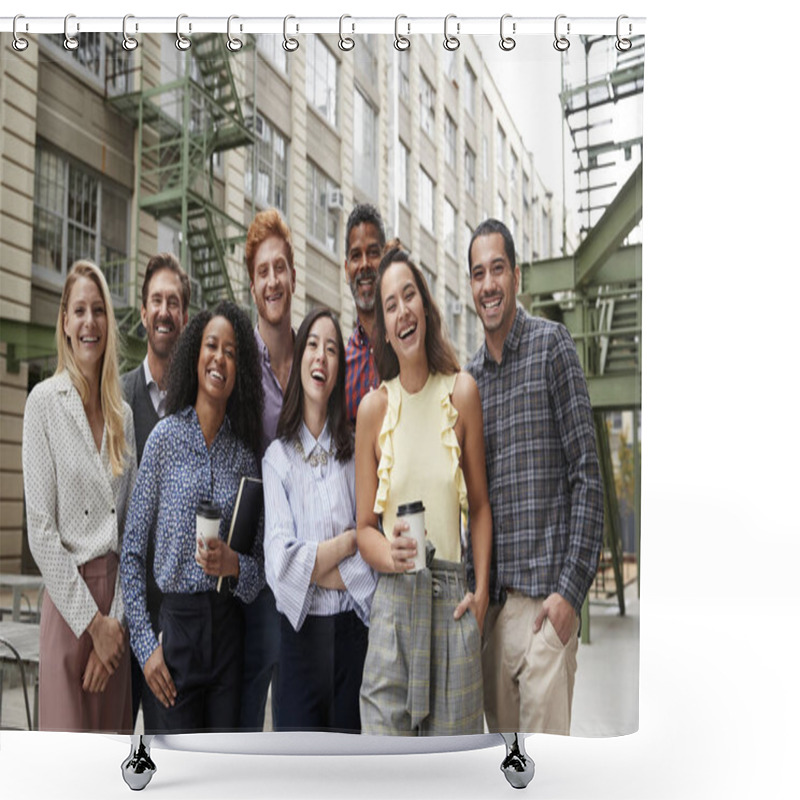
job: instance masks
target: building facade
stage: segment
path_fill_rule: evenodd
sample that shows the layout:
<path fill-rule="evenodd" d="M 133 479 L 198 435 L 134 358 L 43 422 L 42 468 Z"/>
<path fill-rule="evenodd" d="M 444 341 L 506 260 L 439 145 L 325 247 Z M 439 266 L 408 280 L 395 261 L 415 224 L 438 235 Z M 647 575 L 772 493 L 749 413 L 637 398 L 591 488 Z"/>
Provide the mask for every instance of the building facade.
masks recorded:
<path fill-rule="evenodd" d="M 79 257 L 91 257 L 105 270 L 131 362 L 143 353 L 137 329 L 142 275 L 149 256 L 163 249 L 177 253 L 193 279 L 193 310 L 227 295 L 251 307 L 243 244 L 245 231 L 256 210 L 277 206 L 292 229 L 298 280 L 294 308 L 295 325 L 316 304 L 328 305 L 339 314 L 346 337 L 356 316 L 343 271 L 346 217 L 356 202 L 371 202 L 382 211 L 389 239 L 398 236 L 424 271 L 462 362 L 483 340 L 469 289 L 466 248 L 475 225 L 490 215 L 506 221 L 514 236 L 520 263 L 554 256 L 552 196 L 534 170 L 534 161 L 474 41 L 466 35 L 455 53 L 443 49 L 440 37 L 419 35 L 407 51 L 397 52 L 390 36 L 359 35 L 354 50 L 342 52 L 335 36 L 301 36 L 298 51 L 286 53 L 280 36 L 257 36 L 241 53 L 227 54 L 222 36 L 195 38 L 186 54 L 175 49 L 174 36 L 143 35 L 138 49 L 128 54 L 112 34 L 82 33 L 77 51 L 64 51 L 60 36 L 31 37 L 27 52 L 13 51 L 10 34 L 0 37 L 0 447 L 0 572 L 18 572 L 24 561 L 24 510 L 21 465 L 22 418 L 28 389 L 55 368 L 54 330 L 61 287 L 70 265 Z"/>

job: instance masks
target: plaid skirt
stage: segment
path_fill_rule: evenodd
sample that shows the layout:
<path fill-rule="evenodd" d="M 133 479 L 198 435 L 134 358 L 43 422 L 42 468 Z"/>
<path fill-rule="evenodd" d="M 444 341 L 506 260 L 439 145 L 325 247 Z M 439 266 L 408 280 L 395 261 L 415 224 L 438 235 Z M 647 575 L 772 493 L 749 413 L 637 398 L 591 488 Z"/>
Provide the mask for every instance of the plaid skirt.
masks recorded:
<path fill-rule="evenodd" d="M 451 735 L 484 733 L 481 660 L 480 654 L 481 638 L 475 618 L 469 611 L 458 620 L 453 620 L 453 612 L 467 591 L 463 565 L 434 559 L 430 567 L 413 574 L 382 574 L 379 578 L 371 609 L 368 646 L 360 695 L 360 710 L 363 734 Z"/>

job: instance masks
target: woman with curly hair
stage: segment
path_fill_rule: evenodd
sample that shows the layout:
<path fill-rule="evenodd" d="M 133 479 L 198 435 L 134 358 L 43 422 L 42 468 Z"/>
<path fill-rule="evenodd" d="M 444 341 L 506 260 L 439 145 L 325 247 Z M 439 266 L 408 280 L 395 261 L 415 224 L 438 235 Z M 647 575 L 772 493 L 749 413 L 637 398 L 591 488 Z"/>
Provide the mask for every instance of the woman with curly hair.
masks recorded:
<path fill-rule="evenodd" d="M 261 531 L 248 554 L 235 552 L 226 543 L 241 476 L 261 477 L 255 453 L 261 453 L 262 393 L 256 347 L 248 317 L 234 304 L 223 300 L 213 311 L 202 311 L 189 322 L 176 346 L 168 377 L 167 417 L 154 428 L 145 447 L 125 529 L 122 560 L 123 589 L 133 651 L 141 663 L 146 681 L 162 705 L 158 730 L 183 731 L 234 729 L 238 721 L 243 639 L 241 608 L 235 598 L 249 603 L 264 585 Z M 163 596 L 158 632 L 153 630 L 145 603 L 146 554 L 151 528 L 154 532 L 154 576 Z M 209 542 L 204 550 L 196 547 L 196 511 L 201 502 L 216 504 L 220 512 L 219 539 Z M 231 593 L 216 593 L 218 577 L 226 577 Z"/>
<path fill-rule="evenodd" d="M 124 732 L 131 729 L 130 664 L 127 633 L 123 627 L 123 606 L 118 571 L 123 524 L 137 471 L 132 411 L 123 401 L 119 382 L 116 326 L 107 282 L 98 267 L 87 260 L 75 262 L 64 282 L 56 331 L 58 362 L 55 375 L 37 384 L 28 397 L 24 413 L 22 454 L 29 544 L 46 584 L 40 626 L 39 728 L 45 730 Z"/>
<path fill-rule="evenodd" d="M 344 345 L 339 324 L 331 311 L 317 307 L 306 316 L 297 333 L 290 376 L 275 439 L 263 457 L 262 467 L 267 514 L 264 544 L 266 576 L 281 616 L 281 648 L 278 674 L 280 700 L 276 721 L 278 730 L 329 730 L 360 733 L 359 692 L 366 647 L 370 604 L 375 585 L 375 575 L 357 552 L 355 525 L 355 472 L 352 435 L 346 411 Z"/>
<path fill-rule="evenodd" d="M 452 348 L 442 331 L 441 316 L 420 271 L 404 250 L 394 247 L 384 255 L 378 271 L 373 338 L 375 362 L 383 383 L 361 401 L 356 427 L 357 532 L 360 554 L 380 575 L 371 610 L 369 643 L 359 703 L 364 733 L 422 735 L 483 733 L 480 632 L 487 609 L 491 537 L 491 519 L 485 468 L 482 412 L 477 385 L 470 375 L 461 371 Z M 434 548 L 436 558 L 427 552 L 424 566 L 413 572 L 417 546 L 399 507 L 418 501 L 424 505 L 428 549 Z M 474 592 L 467 591 L 460 531 L 460 513 L 468 510 L 476 584 Z"/>

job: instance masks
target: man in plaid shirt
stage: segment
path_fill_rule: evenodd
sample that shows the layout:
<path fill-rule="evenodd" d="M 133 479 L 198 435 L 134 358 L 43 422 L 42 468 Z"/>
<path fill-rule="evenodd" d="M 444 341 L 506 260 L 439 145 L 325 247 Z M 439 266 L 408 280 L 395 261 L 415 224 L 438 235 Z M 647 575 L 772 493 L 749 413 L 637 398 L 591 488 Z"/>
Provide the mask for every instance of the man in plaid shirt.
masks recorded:
<path fill-rule="evenodd" d="M 489 218 L 475 229 L 469 248 L 470 279 L 475 307 L 484 327 L 485 342 L 466 367 L 478 383 L 483 409 L 487 472 L 493 523 L 493 550 L 490 577 L 490 606 L 484 626 L 483 668 L 485 713 L 491 732 L 539 732 L 569 734 L 581 608 L 597 568 L 603 533 L 603 492 L 587 386 L 572 339 L 563 325 L 527 314 L 516 302 L 520 279 L 512 236 L 503 223 Z"/>
<path fill-rule="evenodd" d="M 347 280 L 354 298 L 357 315 L 356 324 L 346 346 L 346 377 L 345 381 L 348 418 L 354 427 L 358 406 L 364 395 L 380 383 L 374 362 L 370 341 L 374 320 L 374 309 L 377 272 L 385 244 L 385 233 L 381 215 L 375 207 L 369 204 L 360 204 L 355 206 L 348 219 L 346 227 L 346 245 L 345 268 Z"/>

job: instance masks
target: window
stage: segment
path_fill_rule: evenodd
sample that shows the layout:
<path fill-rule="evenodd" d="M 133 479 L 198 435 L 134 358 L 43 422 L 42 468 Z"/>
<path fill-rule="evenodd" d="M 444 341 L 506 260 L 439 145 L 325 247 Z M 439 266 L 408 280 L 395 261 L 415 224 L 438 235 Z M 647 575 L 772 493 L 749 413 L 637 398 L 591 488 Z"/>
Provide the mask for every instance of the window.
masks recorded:
<path fill-rule="evenodd" d="M 307 52 L 306 73 L 306 94 L 309 103 L 334 127 L 337 123 L 338 63 L 319 36 L 314 35 Z"/>
<path fill-rule="evenodd" d="M 527 233 L 523 235 L 523 242 L 522 259 L 523 263 L 528 263 L 531 259 L 531 251 L 530 238 Z"/>
<path fill-rule="evenodd" d="M 457 127 L 455 122 L 452 118 L 449 113 L 445 112 L 444 139 L 445 137 L 445 162 L 454 169 L 456 168 L 456 157 Z"/>
<path fill-rule="evenodd" d="M 519 253 L 520 238 L 519 235 L 519 225 L 518 221 L 517 216 L 512 214 L 512 223 L 511 227 L 512 237 L 514 242 L 514 246 L 517 253 Z"/>
<path fill-rule="evenodd" d="M 398 79 L 399 83 L 398 92 L 400 99 L 409 105 L 410 102 L 409 55 L 404 51 L 397 52 L 398 66 Z"/>
<path fill-rule="evenodd" d="M 484 134 L 482 138 L 482 163 L 483 167 L 482 172 L 484 181 L 488 181 L 489 177 L 489 166 L 488 143 L 488 137 Z"/>
<path fill-rule="evenodd" d="M 75 260 L 83 258 L 91 259 L 103 269 L 113 297 L 123 302 L 127 301 L 129 208 L 129 193 L 77 162 L 45 146 L 40 141 L 37 145 L 35 159 L 33 247 L 33 264 L 46 274 L 64 277 Z"/>
<path fill-rule="evenodd" d="M 69 52 L 63 46 L 64 37 L 59 34 L 47 34 L 41 37 L 54 45 L 62 56 L 75 63 L 99 85 L 108 90 L 110 94 L 122 94 L 131 90 L 132 55 L 121 46 L 121 40 L 109 34 L 97 32 L 83 32 L 79 34 L 79 47 Z"/>
<path fill-rule="evenodd" d="M 511 152 L 511 159 L 510 182 L 512 187 L 512 191 L 516 194 L 516 190 L 518 178 L 518 174 L 519 160 L 515 152 L 512 147 Z"/>
<path fill-rule="evenodd" d="M 257 50 L 274 66 L 281 72 L 287 76 L 289 72 L 289 64 L 288 53 L 283 49 L 282 44 L 283 40 L 281 36 L 276 34 L 259 34 L 255 36 Z"/>
<path fill-rule="evenodd" d="M 456 80 L 457 74 L 457 65 L 456 52 L 446 49 L 445 47 L 443 55 L 443 63 L 444 71 L 450 81 Z"/>
<path fill-rule="evenodd" d="M 450 340 L 456 349 L 458 348 L 459 330 L 459 321 L 460 317 L 463 312 L 463 304 L 459 301 L 458 296 L 447 287 L 445 301 L 446 323 Z"/>
<path fill-rule="evenodd" d="M 397 176 L 397 194 L 398 198 L 404 205 L 409 206 L 410 191 L 409 176 L 410 151 L 403 142 L 399 140 L 398 154 L 399 152 L 399 162 Z"/>
<path fill-rule="evenodd" d="M 356 68 L 377 83 L 378 61 L 376 51 L 378 36 L 377 34 L 360 34 L 358 37 L 358 45 L 354 48 L 355 54 Z"/>
<path fill-rule="evenodd" d="M 421 73 L 420 104 L 420 123 L 422 130 L 426 132 L 430 137 L 434 137 L 435 131 L 435 99 L 436 95 L 435 90 L 429 80 Z"/>
<path fill-rule="evenodd" d="M 420 262 L 420 267 L 429 289 L 431 295 L 435 300 L 436 294 L 436 286 L 437 278 L 436 274 L 425 265 Z"/>
<path fill-rule="evenodd" d="M 467 358 L 470 358 L 476 351 L 478 347 L 478 317 L 476 312 L 470 308 L 466 308 L 466 344 Z"/>
<path fill-rule="evenodd" d="M 248 148 L 246 157 L 245 182 L 245 194 L 254 200 L 256 206 L 263 209 L 272 206 L 278 208 L 284 216 L 288 216 L 288 140 L 279 133 L 261 114 L 257 112 L 255 120 L 256 140 L 252 148 Z"/>
<path fill-rule="evenodd" d="M 353 159 L 354 177 L 356 185 L 373 197 L 377 197 L 378 166 L 377 161 L 377 116 L 372 106 L 360 91 L 356 89 L 354 99 L 354 122 Z"/>
<path fill-rule="evenodd" d="M 434 184 L 432 180 L 424 170 L 420 166 L 419 173 L 419 207 L 420 223 L 426 227 L 430 232 L 435 234 L 434 201 Z"/>
<path fill-rule="evenodd" d="M 339 188 L 322 172 L 310 160 L 307 164 L 307 207 L 309 216 L 308 229 L 311 238 L 326 247 L 334 256 L 338 256 L 338 244 L 339 214 L 341 193 Z"/>
<path fill-rule="evenodd" d="M 501 221 L 505 221 L 506 208 L 506 204 L 505 200 L 499 192 L 496 197 L 496 218 Z"/>
<path fill-rule="evenodd" d="M 474 119 L 476 115 L 475 112 L 475 103 L 477 80 L 474 72 L 466 60 L 464 63 L 464 105 L 466 110 Z"/>
<path fill-rule="evenodd" d="M 476 185 L 476 156 L 469 146 L 465 144 L 465 189 L 471 196 L 475 197 Z"/>
<path fill-rule="evenodd" d="M 523 194 L 523 202 L 527 204 L 529 200 L 530 188 L 530 181 L 527 174 L 523 172 L 522 192 Z"/>
<path fill-rule="evenodd" d="M 444 231 L 445 239 L 444 243 L 446 252 L 457 258 L 456 236 L 457 220 L 457 213 L 455 207 L 451 204 L 449 200 L 445 200 L 444 209 Z"/>
<path fill-rule="evenodd" d="M 552 256 L 551 245 L 551 223 L 549 215 L 547 211 L 543 210 L 542 215 L 542 258 L 549 258 Z"/>
<path fill-rule="evenodd" d="M 505 172 L 506 170 L 506 136 L 505 132 L 498 122 L 496 133 L 496 158 L 498 167 Z"/>

